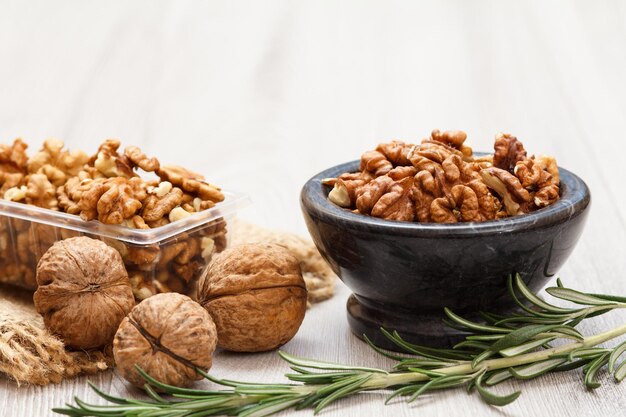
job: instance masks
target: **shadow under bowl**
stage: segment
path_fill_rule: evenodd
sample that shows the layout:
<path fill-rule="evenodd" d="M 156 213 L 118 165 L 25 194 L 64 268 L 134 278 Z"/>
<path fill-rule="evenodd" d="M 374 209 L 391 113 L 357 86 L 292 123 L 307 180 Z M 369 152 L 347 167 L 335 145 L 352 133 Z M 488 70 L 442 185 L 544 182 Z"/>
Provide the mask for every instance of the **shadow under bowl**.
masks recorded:
<path fill-rule="evenodd" d="M 320 172 L 305 184 L 301 193 L 301 206 L 308 229 L 317 248 L 343 282 L 353 291 L 347 303 L 348 317 L 352 331 L 359 337 L 366 335 L 378 345 L 392 350 L 397 348 L 381 334 L 380 327 L 397 331 L 409 342 L 432 346 L 449 346 L 461 340 L 464 334 L 443 324 L 444 306 L 470 317 L 481 311 L 501 313 L 514 308 L 506 289 L 506 279 L 510 274 L 519 273 L 531 290 L 538 291 L 556 274 L 573 250 L 583 230 L 591 200 L 590 192 L 584 181 L 566 169 L 559 168 L 561 179 L 561 198 L 556 203 L 532 213 L 504 219 L 475 223 L 440 224 L 391 221 L 355 213 L 337 206 L 326 198 L 331 188 L 322 184 L 322 179 L 336 177 L 345 172 L 357 172 L 360 161 L 352 161 Z"/>

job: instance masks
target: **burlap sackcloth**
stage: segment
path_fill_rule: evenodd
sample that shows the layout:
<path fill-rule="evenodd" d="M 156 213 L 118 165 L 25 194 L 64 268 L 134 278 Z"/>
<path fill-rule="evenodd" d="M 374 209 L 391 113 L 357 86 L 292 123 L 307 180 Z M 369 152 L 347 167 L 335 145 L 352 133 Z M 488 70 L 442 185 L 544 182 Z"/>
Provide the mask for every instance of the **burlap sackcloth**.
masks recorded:
<path fill-rule="evenodd" d="M 23 291 L 0 286 L 0 373 L 14 379 L 18 385 L 22 383 L 41 385 L 55 383 L 80 375 L 106 370 L 114 365 L 110 348 L 97 351 L 67 351 L 61 340 L 47 331 L 40 316 L 35 310 L 30 293 Z M 247 243 L 265 242 L 282 244 L 292 250 L 301 262 L 301 266 L 308 290 L 308 303 L 315 303 L 330 298 L 333 293 L 335 276 L 310 240 L 289 233 L 273 231 L 237 220 L 230 225 L 232 232 L 231 246 Z"/>

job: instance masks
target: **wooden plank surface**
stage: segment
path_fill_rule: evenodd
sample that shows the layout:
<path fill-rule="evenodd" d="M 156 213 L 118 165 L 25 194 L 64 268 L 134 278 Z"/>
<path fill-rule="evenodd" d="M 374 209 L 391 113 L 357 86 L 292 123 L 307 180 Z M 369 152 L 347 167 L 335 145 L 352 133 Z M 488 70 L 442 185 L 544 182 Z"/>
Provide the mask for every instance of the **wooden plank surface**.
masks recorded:
<path fill-rule="evenodd" d="M 531 151 L 556 155 L 560 163 L 586 179 L 595 198 L 588 225 L 579 245 L 561 273 L 568 284 L 587 291 L 626 294 L 626 208 L 624 148 L 626 144 L 626 5 L 619 1 L 540 1 L 336 2 L 82 1 L 0 1 L 0 140 L 5 143 L 20 135 L 35 147 L 49 136 L 65 139 L 70 146 L 92 150 L 105 137 L 119 137 L 168 162 L 185 164 L 207 174 L 214 183 L 250 194 L 255 203 L 240 216 L 261 225 L 306 233 L 299 209 L 298 192 L 308 177 L 329 166 L 352 159 L 383 140 L 398 138 L 416 142 L 434 127 L 466 129 L 476 150 L 490 149 L 495 132 L 508 131 L 520 137 Z M 326 410 L 323 415 L 402 416 L 499 415 L 620 416 L 626 414 L 626 387 L 609 382 L 591 394 L 582 387 L 580 373 L 572 372 L 499 388 L 500 392 L 520 387 L 525 392 L 517 402 L 503 409 L 491 408 L 461 391 L 433 393 L 410 407 L 405 404 L 382 405 L 382 395 L 373 393 L 346 400 Z M 297 337 L 284 348 L 290 353 L 355 364 L 389 366 L 349 332 L 344 314 L 348 289 L 338 283 L 336 297 L 311 309 Z M 86 388 L 85 377 L 46 388 L 21 386 L 0 378 L 0 416 L 45 416 L 75 395 L 88 400 L 96 399 Z M 238 355 L 218 352 L 213 373 L 233 379 L 277 381 L 287 369 L 274 354 Z M 90 377 L 103 388 L 125 396 L 129 388 L 114 371 Z M 625 314 L 596 319 L 585 330 L 596 331 L 626 320 Z"/>

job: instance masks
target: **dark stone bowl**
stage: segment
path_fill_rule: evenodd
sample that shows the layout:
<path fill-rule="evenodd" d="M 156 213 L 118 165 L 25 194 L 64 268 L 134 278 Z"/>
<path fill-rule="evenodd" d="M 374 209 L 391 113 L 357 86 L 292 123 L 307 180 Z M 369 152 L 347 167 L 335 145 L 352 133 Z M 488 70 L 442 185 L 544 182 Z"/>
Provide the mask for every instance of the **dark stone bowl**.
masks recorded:
<path fill-rule="evenodd" d="M 301 194 L 301 206 L 308 229 L 318 249 L 344 283 L 353 291 L 347 303 L 349 322 L 354 333 L 361 337 L 365 334 L 381 347 L 395 348 L 380 332 L 379 327 L 396 330 L 410 342 L 434 346 L 445 346 L 459 341 L 463 334 L 442 324 L 444 306 L 470 317 L 480 311 L 504 312 L 513 305 L 506 290 L 506 277 L 517 271 L 532 290 L 538 291 L 555 275 L 573 250 L 583 230 L 591 200 L 590 192 L 585 182 L 569 171 L 561 168 L 561 199 L 552 205 L 532 213 L 504 219 L 478 223 L 432 224 L 391 221 L 358 214 L 334 205 L 327 198 L 330 187 L 322 185 L 321 180 L 358 170 L 358 160 L 325 170 L 312 178 L 304 185 Z"/>

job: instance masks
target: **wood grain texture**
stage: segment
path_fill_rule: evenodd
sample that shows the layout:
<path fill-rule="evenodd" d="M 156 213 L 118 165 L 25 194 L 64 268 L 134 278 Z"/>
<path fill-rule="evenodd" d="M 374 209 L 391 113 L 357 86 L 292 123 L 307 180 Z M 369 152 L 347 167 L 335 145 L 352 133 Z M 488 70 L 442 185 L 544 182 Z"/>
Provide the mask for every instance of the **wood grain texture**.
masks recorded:
<path fill-rule="evenodd" d="M 300 213 L 298 195 L 304 181 L 326 167 L 359 157 L 360 152 L 388 139 L 419 140 L 434 127 L 466 129 L 475 149 L 489 149 L 496 131 L 509 131 L 520 137 L 531 151 L 556 155 L 561 165 L 576 172 L 589 183 L 594 201 L 587 228 L 575 252 L 561 272 L 567 284 L 588 291 L 626 294 L 626 200 L 623 149 L 626 144 L 626 5 L 619 1 L 472 1 L 406 2 L 318 1 L 312 2 L 118 1 L 0 1 L 0 140 L 5 143 L 20 135 L 35 147 L 50 135 L 64 139 L 70 146 L 93 150 L 105 137 L 119 137 L 170 163 L 181 163 L 203 172 L 225 188 L 249 193 L 255 204 L 240 215 L 260 225 L 306 233 Z M 497 388 L 501 392 L 522 386 L 524 393 L 516 403 L 498 410 L 461 391 L 435 393 L 410 406 L 403 404 L 382 405 L 382 394 L 370 393 L 331 406 L 323 415 L 404 416 L 492 415 L 497 416 L 622 416 L 626 407 L 626 385 L 618 386 L 609 380 L 592 394 L 585 391 L 578 372 L 570 372 Z M 350 333 L 343 313 L 349 291 L 339 283 L 336 297 L 311 309 L 297 337 L 284 348 L 290 353 L 356 364 L 390 366 Z M 48 416 L 51 408 L 78 396 L 89 401 L 97 399 L 85 386 L 86 377 L 48 387 L 16 387 L 14 383 L 0 378 L 0 416 Z M 219 352 L 212 372 L 233 379 L 277 381 L 287 369 L 274 354 L 237 355 Z M 126 396 L 129 388 L 114 371 L 89 378 L 106 390 Z M 596 331 L 626 320 L 624 315 L 595 319 L 584 331 Z"/>

